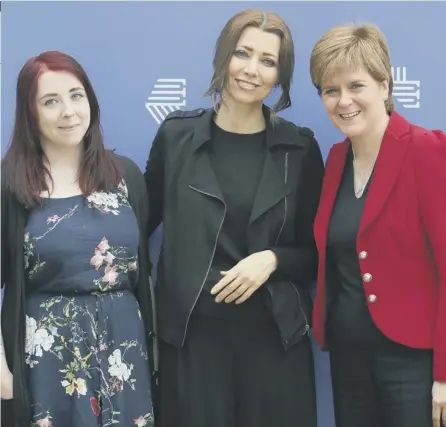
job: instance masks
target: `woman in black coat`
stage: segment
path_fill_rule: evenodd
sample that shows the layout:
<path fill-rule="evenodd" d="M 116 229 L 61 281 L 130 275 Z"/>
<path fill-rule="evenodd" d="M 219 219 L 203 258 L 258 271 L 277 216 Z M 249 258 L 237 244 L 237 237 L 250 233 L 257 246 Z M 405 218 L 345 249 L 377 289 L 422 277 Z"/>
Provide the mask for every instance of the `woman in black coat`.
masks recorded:
<path fill-rule="evenodd" d="M 276 113 L 291 106 L 289 91 L 294 65 L 294 50 L 290 31 L 278 15 L 248 9 L 230 19 L 217 41 L 214 63 L 215 71 L 208 94 L 213 98 L 215 108 L 172 112 L 160 127 L 151 150 L 145 173 L 150 203 L 149 234 L 163 222 L 163 239 L 158 268 L 158 283 L 156 287 L 160 354 L 158 427 L 271 427 L 316 427 L 316 408 L 313 362 L 309 336 L 311 309 L 305 290 L 316 278 L 317 256 L 312 229 L 319 198 L 324 168 L 320 149 L 311 131 L 277 117 Z M 278 103 L 271 109 L 263 102 L 277 86 L 283 91 Z"/>

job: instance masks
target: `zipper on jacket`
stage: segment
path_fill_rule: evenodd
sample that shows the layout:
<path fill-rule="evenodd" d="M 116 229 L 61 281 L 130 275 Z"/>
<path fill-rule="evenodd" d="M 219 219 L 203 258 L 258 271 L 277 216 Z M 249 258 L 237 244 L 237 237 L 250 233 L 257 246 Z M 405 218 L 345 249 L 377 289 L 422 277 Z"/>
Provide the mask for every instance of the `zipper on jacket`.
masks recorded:
<path fill-rule="evenodd" d="M 223 224 L 226 214 L 227 206 L 224 200 L 216 196 L 198 189 L 189 184 L 189 186 L 191 189 L 200 193 L 214 198 L 222 202 L 224 206 L 224 213 L 217 233 L 211 258 L 208 267 L 205 277 L 201 285 L 200 290 L 196 297 L 192 307 L 188 315 L 188 316 L 183 336 L 182 345 L 183 347 L 186 339 L 187 330 L 191 315 L 205 284 L 210 271 L 215 254 L 217 244 L 218 240 Z"/>
<path fill-rule="evenodd" d="M 277 246 L 287 218 L 288 204 L 287 197 L 285 197 L 284 202 L 284 216 L 283 221 L 276 240 L 276 246 Z M 287 183 L 288 173 L 288 157 L 289 153 L 287 151 L 285 154 L 284 181 L 285 185 Z"/>
<path fill-rule="evenodd" d="M 303 335 L 307 334 L 309 335 L 310 328 L 309 324 L 308 319 L 303 309 L 301 302 L 300 294 L 298 289 L 297 288 L 294 284 L 294 283 L 290 281 L 290 283 L 293 287 L 296 293 L 298 298 L 299 304 L 300 309 L 304 317 L 306 323 L 305 326 L 305 330 L 303 334 Z"/>

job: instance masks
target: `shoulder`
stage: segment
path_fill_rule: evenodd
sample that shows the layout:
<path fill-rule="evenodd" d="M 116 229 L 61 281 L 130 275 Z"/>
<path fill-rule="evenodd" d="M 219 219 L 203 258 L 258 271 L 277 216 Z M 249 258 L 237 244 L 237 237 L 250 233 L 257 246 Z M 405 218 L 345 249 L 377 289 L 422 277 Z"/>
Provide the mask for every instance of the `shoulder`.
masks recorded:
<path fill-rule="evenodd" d="M 182 129 L 190 126 L 194 126 L 196 123 L 209 109 L 199 108 L 192 110 L 177 110 L 169 113 L 161 124 L 160 128 L 167 130 Z"/>
<path fill-rule="evenodd" d="M 313 130 L 308 127 L 300 126 L 296 124 L 291 121 L 278 116 L 270 119 L 272 124 L 273 128 L 277 128 L 280 132 L 289 134 L 291 136 L 297 137 L 305 139 L 314 139 L 315 135 Z"/>
<path fill-rule="evenodd" d="M 126 156 L 115 153 L 113 153 L 113 154 L 120 164 L 123 166 L 124 170 L 124 174 L 126 178 L 129 177 L 136 178 L 140 175 L 142 175 L 142 173 L 140 169 L 136 163 L 128 157 Z"/>
<path fill-rule="evenodd" d="M 438 129 L 427 129 L 417 125 L 411 124 L 411 146 L 414 153 L 414 158 L 419 162 L 435 162 L 439 161 L 446 162 L 446 133 Z"/>

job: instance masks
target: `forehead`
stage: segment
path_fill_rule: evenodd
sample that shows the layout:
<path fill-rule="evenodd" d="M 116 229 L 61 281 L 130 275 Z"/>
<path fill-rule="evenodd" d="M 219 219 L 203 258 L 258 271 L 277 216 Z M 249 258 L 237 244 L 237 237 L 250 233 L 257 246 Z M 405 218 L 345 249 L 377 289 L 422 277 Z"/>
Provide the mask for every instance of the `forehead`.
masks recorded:
<path fill-rule="evenodd" d="M 76 76 L 70 73 L 61 71 L 46 71 L 38 78 L 38 86 L 37 90 L 38 96 L 42 96 L 46 93 L 63 93 L 68 91 L 74 88 L 83 88 L 83 86 Z"/>
<path fill-rule="evenodd" d="M 269 53 L 278 56 L 280 48 L 281 42 L 280 38 L 278 35 L 264 31 L 258 28 L 252 27 L 247 27 L 242 33 L 239 39 L 237 44 L 240 46 L 244 45 L 262 53 Z"/>
<path fill-rule="evenodd" d="M 363 66 L 359 66 L 357 67 L 335 67 L 337 68 L 327 70 L 325 75 L 323 79 L 323 85 L 339 85 L 361 80 L 362 81 L 368 81 L 372 78 Z"/>

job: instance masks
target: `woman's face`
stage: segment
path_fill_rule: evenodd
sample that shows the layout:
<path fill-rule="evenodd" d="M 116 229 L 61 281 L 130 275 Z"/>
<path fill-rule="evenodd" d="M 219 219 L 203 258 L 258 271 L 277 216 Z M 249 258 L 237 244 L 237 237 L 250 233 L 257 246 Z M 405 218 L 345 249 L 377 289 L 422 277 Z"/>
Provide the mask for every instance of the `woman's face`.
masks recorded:
<path fill-rule="evenodd" d="M 278 81 L 278 65 L 281 41 L 279 36 L 254 27 L 248 27 L 243 32 L 237 44 L 228 68 L 228 79 L 226 89 L 226 93 L 233 101 L 243 104 L 261 104 L 267 98 Z"/>
<path fill-rule="evenodd" d="M 350 138 L 361 137 L 371 131 L 382 123 L 386 118 L 387 114 L 385 104 L 388 94 L 389 87 L 387 81 L 381 82 L 377 82 L 363 67 L 355 71 L 351 70 L 345 70 L 334 73 L 332 77 L 328 78 L 324 83 L 321 89 L 321 94 L 324 106 L 332 122 L 346 137 Z"/>
<path fill-rule="evenodd" d="M 66 72 L 56 71 L 46 71 L 39 77 L 38 84 L 36 102 L 37 108 L 38 124 L 41 135 L 41 144 L 46 145 L 50 144 L 59 146 L 71 147 L 79 145 L 82 141 L 90 125 L 90 105 L 84 88 L 80 81 L 73 75 Z"/>

